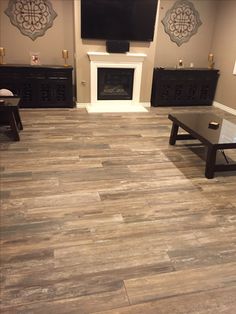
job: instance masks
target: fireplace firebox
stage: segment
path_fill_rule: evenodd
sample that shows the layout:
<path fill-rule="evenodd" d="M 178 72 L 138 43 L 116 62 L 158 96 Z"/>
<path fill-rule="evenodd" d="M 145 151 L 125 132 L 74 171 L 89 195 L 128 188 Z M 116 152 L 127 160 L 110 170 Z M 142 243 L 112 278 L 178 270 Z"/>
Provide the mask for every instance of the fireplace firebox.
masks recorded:
<path fill-rule="evenodd" d="M 133 88 L 134 72 L 134 68 L 116 68 L 104 67 L 100 67 L 96 70 L 98 70 L 98 76 L 97 85 L 98 83 L 97 94 L 98 92 L 97 99 L 100 100 L 132 100 L 133 96 Z"/>

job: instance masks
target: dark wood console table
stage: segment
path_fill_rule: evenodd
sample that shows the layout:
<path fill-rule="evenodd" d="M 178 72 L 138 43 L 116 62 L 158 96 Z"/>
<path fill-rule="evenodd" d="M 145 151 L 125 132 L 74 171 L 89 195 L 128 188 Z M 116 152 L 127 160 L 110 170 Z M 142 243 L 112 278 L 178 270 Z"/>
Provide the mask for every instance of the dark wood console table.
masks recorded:
<path fill-rule="evenodd" d="M 70 66 L 66 67 L 60 66 L 49 66 L 13 65 L 0 65 L 0 89 L 8 89 L 12 91 L 14 95 L 21 98 L 19 106 L 26 108 L 34 108 L 32 107 L 43 108 L 73 107 L 72 78 L 72 74 L 73 68 Z"/>
<path fill-rule="evenodd" d="M 151 106 L 180 106 L 203 105 L 211 105 L 214 99 L 215 92 L 219 75 L 219 70 L 214 69 L 200 68 L 185 68 L 181 69 L 169 68 L 155 68 L 153 73 L 153 77 L 151 101 Z"/>

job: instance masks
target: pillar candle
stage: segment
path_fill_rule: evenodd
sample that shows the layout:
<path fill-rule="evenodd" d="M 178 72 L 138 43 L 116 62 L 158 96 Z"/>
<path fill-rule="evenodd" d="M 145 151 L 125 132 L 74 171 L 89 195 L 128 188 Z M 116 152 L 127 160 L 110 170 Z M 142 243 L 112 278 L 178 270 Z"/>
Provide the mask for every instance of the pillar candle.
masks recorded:
<path fill-rule="evenodd" d="M 5 56 L 5 48 L 1 47 L 0 48 L 0 55 L 1 57 Z"/>

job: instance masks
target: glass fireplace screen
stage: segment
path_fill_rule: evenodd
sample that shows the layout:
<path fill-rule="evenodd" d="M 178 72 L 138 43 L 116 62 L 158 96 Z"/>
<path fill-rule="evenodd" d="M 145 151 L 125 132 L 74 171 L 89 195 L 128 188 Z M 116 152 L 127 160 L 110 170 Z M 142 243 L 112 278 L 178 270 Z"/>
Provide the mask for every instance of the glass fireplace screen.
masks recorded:
<path fill-rule="evenodd" d="M 133 88 L 134 68 L 104 68 L 100 67 L 102 68 L 98 68 L 98 100 L 132 100 L 133 94 Z"/>

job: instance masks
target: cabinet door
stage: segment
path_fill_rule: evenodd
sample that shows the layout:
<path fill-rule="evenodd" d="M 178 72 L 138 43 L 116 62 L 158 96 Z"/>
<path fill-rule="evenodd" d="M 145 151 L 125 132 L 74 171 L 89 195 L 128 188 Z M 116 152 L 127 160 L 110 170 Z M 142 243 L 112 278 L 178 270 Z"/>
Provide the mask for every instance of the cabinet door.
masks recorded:
<path fill-rule="evenodd" d="M 39 102 L 38 99 L 39 96 L 38 81 L 44 81 L 46 77 L 45 78 L 45 74 L 43 70 L 39 68 L 31 67 L 33 68 L 26 68 L 23 70 L 19 71 L 19 74 L 21 74 L 21 79 L 18 80 L 19 92 L 19 97 L 21 97 L 20 106 L 26 108 L 37 107 Z"/>
<path fill-rule="evenodd" d="M 38 105 L 41 107 L 71 107 L 72 105 L 72 95 L 70 91 L 72 88 L 68 83 L 66 79 L 64 80 L 59 80 L 45 79 L 47 80 L 39 81 L 37 82 L 38 88 Z"/>
<path fill-rule="evenodd" d="M 27 107 L 31 107 L 31 104 L 36 102 L 37 100 L 34 90 L 34 83 L 32 80 L 26 79 L 19 83 L 18 84 L 20 88 L 19 90 L 19 94 L 18 94 L 21 99 L 20 104 L 20 106 Z"/>
<path fill-rule="evenodd" d="M 72 88 L 72 69 L 69 69 L 65 68 L 63 69 L 55 69 L 48 71 L 47 76 L 47 82 L 50 87 L 50 91 L 47 91 L 47 94 L 50 95 L 51 106 L 54 107 L 72 107 L 73 105 Z M 43 86 L 47 89 L 49 87 Z"/>

